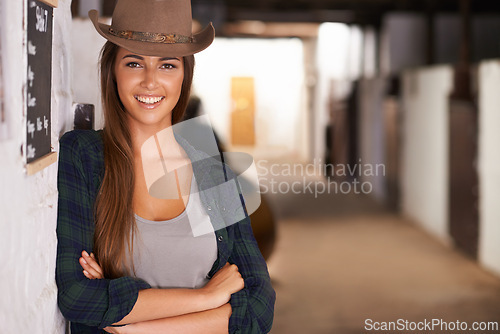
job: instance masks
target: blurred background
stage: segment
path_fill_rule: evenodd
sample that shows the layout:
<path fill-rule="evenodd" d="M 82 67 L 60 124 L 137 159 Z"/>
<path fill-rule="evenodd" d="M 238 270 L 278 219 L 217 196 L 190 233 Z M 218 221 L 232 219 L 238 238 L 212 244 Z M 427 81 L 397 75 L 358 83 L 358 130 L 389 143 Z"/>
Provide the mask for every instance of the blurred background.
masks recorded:
<path fill-rule="evenodd" d="M 277 296 L 273 334 L 365 333 L 369 321 L 419 321 L 441 319 L 446 322 L 483 322 L 480 333 L 498 332 L 500 324 L 500 126 L 500 2 L 481 0 L 240 0 L 192 0 L 195 31 L 213 21 L 216 31 L 216 41 L 206 50 L 197 54 L 193 93 L 194 109 L 208 115 L 223 151 L 250 153 L 260 180 L 262 204 L 252 215 L 253 230 L 268 264 Z M 55 250 L 55 165 L 29 178 L 23 174 L 19 148 L 24 139 L 15 131 L 23 121 L 21 88 L 26 84 L 9 64 L 23 65 L 23 48 L 6 36 L 22 36 L 22 5 L 2 4 L 6 24 L 2 29 L 2 62 L 6 96 L 18 98 L 21 102 L 7 101 L 1 124 L 10 132 L 0 144 L 0 151 L 11 157 L 1 165 L 3 206 L 7 219 L 0 224 L 5 260 L 2 275 L 12 271 L 12 291 L 6 297 L 15 307 L 0 303 L 0 310 L 13 315 L 6 328 L 19 328 L 16 320 L 44 305 L 46 310 L 31 323 L 21 324 L 34 333 L 58 332 L 66 325 L 56 309 L 52 267 Z M 115 0 L 60 0 L 54 14 L 52 145 L 56 147 L 59 136 L 73 128 L 75 104 L 90 104 L 95 111 L 90 126 L 98 130 L 102 125 L 97 66 L 98 53 L 104 42 L 87 17 L 88 10 L 97 9 L 110 20 Z M 30 250 L 39 248 L 51 250 L 33 263 Z M 28 209 L 6 203 L 27 198 Z M 43 274 L 43 282 L 35 282 L 32 273 Z M 419 333 L 425 331 L 410 329 L 398 332 Z M 19 293 L 24 303 L 14 301 Z"/>

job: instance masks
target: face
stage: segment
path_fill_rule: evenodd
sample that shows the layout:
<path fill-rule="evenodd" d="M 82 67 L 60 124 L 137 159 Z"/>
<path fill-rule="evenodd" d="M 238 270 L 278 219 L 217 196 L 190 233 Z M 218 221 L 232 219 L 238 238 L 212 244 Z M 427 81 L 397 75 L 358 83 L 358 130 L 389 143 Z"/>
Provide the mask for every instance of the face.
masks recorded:
<path fill-rule="evenodd" d="M 172 110 L 176 105 L 180 97 L 182 84 L 184 77 L 183 58 L 166 58 L 137 55 L 121 47 L 117 53 L 114 70 L 119 97 L 127 113 L 130 128 L 157 132 L 171 125 Z"/>

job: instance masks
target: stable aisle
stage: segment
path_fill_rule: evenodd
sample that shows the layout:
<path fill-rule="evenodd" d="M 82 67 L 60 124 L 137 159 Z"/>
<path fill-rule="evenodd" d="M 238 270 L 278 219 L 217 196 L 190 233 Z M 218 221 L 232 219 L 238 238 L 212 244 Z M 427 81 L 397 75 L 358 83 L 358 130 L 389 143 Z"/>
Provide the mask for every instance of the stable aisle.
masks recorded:
<path fill-rule="evenodd" d="M 365 195 L 324 195 L 317 198 L 310 194 L 268 194 L 278 221 L 278 237 L 273 254 L 268 261 L 270 272 L 277 295 L 273 334 L 354 334 L 376 332 L 372 326 L 377 322 L 402 321 L 415 322 L 440 321 L 433 331 L 403 330 L 392 333 L 499 333 L 500 331 L 452 331 L 450 322 L 466 322 L 471 326 L 473 322 L 490 321 L 500 322 L 500 279 L 481 268 L 473 261 L 454 249 L 433 238 L 409 220 L 386 211 Z"/>

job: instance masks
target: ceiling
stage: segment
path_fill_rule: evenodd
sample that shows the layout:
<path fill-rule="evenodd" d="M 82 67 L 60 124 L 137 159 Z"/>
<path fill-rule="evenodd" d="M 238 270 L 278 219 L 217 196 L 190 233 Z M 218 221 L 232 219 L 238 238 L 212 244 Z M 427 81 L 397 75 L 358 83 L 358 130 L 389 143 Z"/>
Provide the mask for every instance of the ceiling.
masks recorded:
<path fill-rule="evenodd" d="M 500 14 L 500 0 L 191 0 L 193 9 L 193 17 L 203 25 L 213 21 L 218 35 L 237 35 L 239 31 L 247 29 L 262 30 L 256 24 L 265 24 L 268 28 L 270 24 L 274 24 L 276 28 L 303 30 L 307 36 L 307 27 L 313 25 L 324 22 L 338 22 L 379 27 L 384 16 L 388 13 L 398 11 L 421 13 L 430 17 L 435 13 L 454 13 L 459 14 L 462 6 L 462 10 L 469 8 L 469 12 L 473 14 Z M 111 16 L 116 0 L 102 0 L 103 14 Z M 83 0 L 73 0 L 72 7 L 76 8 L 78 2 Z M 290 25 L 301 22 L 303 26 Z M 250 28 L 246 28 L 250 22 Z M 226 29 L 230 26 L 234 29 Z"/>
<path fill-rule="evenodd" d="M 489 13 L 493 12 L 500 13 L 500 0 L 494 0 L 192 0 L 193 8 L 210 8 L 214 11 L 219 11 L 219 15 L 224 16 L 224 21 L 251 20 L 257 20 L 265 22 L 319 22 L 331 21 L 367 25 L 375 25 L 379 24 L 383 15 L 392 11 L 405 11 L 425 13 L 440 12 L 460 12 L 460 3 L 468 3 L 472 13 Z"/>

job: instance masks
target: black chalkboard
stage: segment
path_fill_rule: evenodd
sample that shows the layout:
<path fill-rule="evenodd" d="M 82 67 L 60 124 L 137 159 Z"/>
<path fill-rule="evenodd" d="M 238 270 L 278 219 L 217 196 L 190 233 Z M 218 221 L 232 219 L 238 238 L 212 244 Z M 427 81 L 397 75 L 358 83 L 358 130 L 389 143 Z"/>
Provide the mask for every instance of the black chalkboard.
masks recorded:
<path fill-rule="evenodd" d="M 27 94 L 26 98 L 27 110 L 27 136 L 26 157 L 28 163 L 33 161 L 51 152 L 51 78 L 53 19 L 53 8 L 37 0 L 28 0 L 27 41 L 28 66 L 27 71 Z"/>

